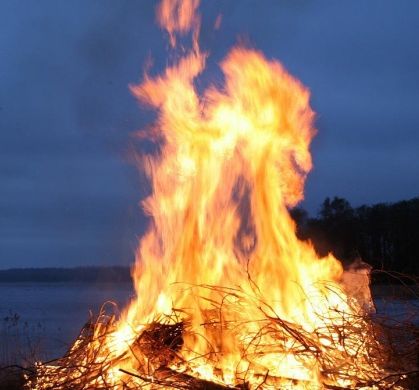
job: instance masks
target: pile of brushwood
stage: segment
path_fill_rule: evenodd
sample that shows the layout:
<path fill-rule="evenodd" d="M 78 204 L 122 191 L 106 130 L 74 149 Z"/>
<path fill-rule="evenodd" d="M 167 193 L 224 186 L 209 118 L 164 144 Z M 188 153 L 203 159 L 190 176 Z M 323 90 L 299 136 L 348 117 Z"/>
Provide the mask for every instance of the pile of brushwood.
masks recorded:
<path fill-rule="evenodd" d="M 184 361 L 179 352 L 182 347 L 185 334 L 191 331 L 186 320 L 176 321 L 172 318 L 160 318 L 143 329 L 132 344 L 117 357 L 109 348 L 109 339 L 115 330 L 117 322 L 116 316 L 103 309 L 95 319 L 90 321 L 82 330 L 75 343 L 65 356 L 56 360 L 35 365 L 32 372 L 26 372 L 26 388 L 63 390 L 102 389 L 173 389 L 242 390 L 255 388 L 243 372 L 237 373 L 235 386 L 228 386 L 220 382 L 211 382 L 197 377 L 189 367 L 190 361 Z M 268 314 L 262 322 L 258 319 L 259 333 L 270 334 L 275 343 L 267 348 L 276 353 L 291 353 L 299 360 L 315 359 L 321 370 L 323 389 L 365 388 L 388 389 L 415 389 L 419 380 L 419 311 L 417 307 L 408 318 L 398 319 L 390 316 L 370 315 L 347 317 L 344 323 L 336 326 L 333 332 L 339 335 L 338 340 L 330 339 L 330 345 L 319 344 L 319 339 L 331 330 L 320 328 L 313 332 L 306 332 L 299 326 Z M 293 379 L 274 377 L 268 372 L 260 377 L 256 389 L 293 389 Z M 266 351 L 267 345 L 260 346 L 259 334 L 255 334 L 243 355 L 243 359 Z M 369 344 L 357 355 L 351 347 L 351 338 L 355 331 Z M 224 332 L 239 325 L 219 322 L 213 321 L 203 326 L 224 327 Z M 337 379 L 346 380 L 353 384 L 349 387 L 336 386 Z M 215 349 L 213 356 L 207 356 L 208 362 L 214 362 L 222 354 Z M 116 383 L 115 370 L 123 374 Z M 184 367 L 179 372 L 172 367 Z M 316 388 L 307 383 L 308 390 Z M 131 368 L 127 369 L 127 360 Z M 136 365 L 131 363 L 136 358 Z"/>

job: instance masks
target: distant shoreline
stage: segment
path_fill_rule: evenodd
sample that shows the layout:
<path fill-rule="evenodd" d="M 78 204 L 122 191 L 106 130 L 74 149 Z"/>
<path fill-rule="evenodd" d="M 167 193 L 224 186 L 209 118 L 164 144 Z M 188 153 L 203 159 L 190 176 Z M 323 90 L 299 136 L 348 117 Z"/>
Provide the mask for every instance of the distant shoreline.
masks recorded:
<path fill-rule="evenodd" d="M 116 266 L 92 266 L 90 267 L 60 268 L 16 268 L 0 270 L 0 283 L 37 282 L 35 283 L 52 282 L 71 282 L 94 283 L 111 283 L 132 282 L 130 267 Z"/>
<path fill-rule="evenodd" d="M 129 266 L 88 266 L 86 267 L 62 268 L 57 267 L 39 268 L 13 268 L 0 270 L 0 283 L 18 283 L 22 282 L 39 283 L 97 283 L 132 283 L 132 278 Z M 371 275 L 371 283 L 373 286 L 404 285 L 413 285 L 417 284 L 413 280 L 406 276 L 400 275 L 396 278 L 389 273 L 378 271 L 373 271 Z"/>

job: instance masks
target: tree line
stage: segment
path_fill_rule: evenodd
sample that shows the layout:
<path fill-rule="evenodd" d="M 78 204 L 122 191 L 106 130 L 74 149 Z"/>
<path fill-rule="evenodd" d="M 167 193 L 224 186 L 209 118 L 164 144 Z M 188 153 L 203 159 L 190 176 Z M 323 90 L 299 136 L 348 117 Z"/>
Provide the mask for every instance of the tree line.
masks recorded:
<path fill-rule="evenodd" d="M 369 264 L 375 269 L 397 272 L 413 276 L 419 276 L 419 197 L 395 203 L 382 203 L 369 206 L 365 205 L 353 208 L 346 199 L 338 197 L 326 198 L 322 204 L 317 216 L 312 219 L 304 209 L 298 207 L 291 210 L 291 214 L 297 225 L 297 234 L 301 240 L 311 240 L 319 255 L 323 256 L 331 252 L 338 258 L 347 264 L 359 259 Z"/>

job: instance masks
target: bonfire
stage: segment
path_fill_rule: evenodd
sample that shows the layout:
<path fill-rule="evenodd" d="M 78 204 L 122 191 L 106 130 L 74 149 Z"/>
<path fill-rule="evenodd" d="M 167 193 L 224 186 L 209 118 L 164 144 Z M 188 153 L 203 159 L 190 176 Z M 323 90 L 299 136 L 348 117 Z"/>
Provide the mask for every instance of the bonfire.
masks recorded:
<path fill-rule="evenodd" d="M 157 8 L 158 23 L 167 31 L 171 50 L 176 52 L 175 60 L 159 77 L 146 76 L 140 84 L 131 86 L 131 90 L 140 102 L 156 110 L 157 118 L 153 126 L 139 134 L 158 141 L 159 151 L 140 160 L 149 177 L 153 192 L 142 204 L 151 221 L 148 231 L 141 239 L 132 273 L 136 296 L 118 317 L 105 308 L 82 332 L 64 357 L 53 362 L 36 364 L 36 374 L 28 378 L 27 387 L 33 389 L 291 389 L 400 388 L 408 370 L 394 363 L 390 355 L 385 330 L 370 319 L 373 309 L 366 272 L 345 272 L 340 262 L 331 255 L 320 259 L 311 244 L 298 240 L 289 209 L 302 200 L 305 177 L 313 166 L 309 149 L 314 134 L 314 115 L 309 103 L 309 91 L 276 60 L 269 60 L 259 51 L 241 46 L 232 48 L 220 65 L 224 83 L 211 84 L 205 91 L 198 91 L 196 81 L 205 69 L 208 53 L 201 51 L 198 41 L 200 25 L 199 0 L 163 0 Z M 184 41 L 190 41 L 190 49 L 184 48 Z"/>

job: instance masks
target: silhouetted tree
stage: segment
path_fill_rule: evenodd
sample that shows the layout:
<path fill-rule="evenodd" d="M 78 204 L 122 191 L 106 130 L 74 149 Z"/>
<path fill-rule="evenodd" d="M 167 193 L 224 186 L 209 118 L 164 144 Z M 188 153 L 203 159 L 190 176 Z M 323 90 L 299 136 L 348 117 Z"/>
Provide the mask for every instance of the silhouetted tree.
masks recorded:
<path fill-rule="evenodd" d="M 301 237 L 302 236 L 303 236 L 307 228 L 307 224 L 309 220 L 309 216 L 307 211 L 301 207 L 296 207 L 290 210 L 290 212 L 291 216 L 296 223 L 297 229 L 297 235 Z"/>
<path fill-rule="evenodd" d="M 371 206 L 364 205 L 354 209 L 346 199 L 336 197 L 332 199 L 326 198 L 322 204 L 316 218 L 309 218 L 302 208 L 290 211 L 297 224 L 297 234 L 302 239 L 312 241 L 318 254 L 323 256 L 330 252 L 345 262 L 352 262 L 358 257 L 370 264 L 375 268 L 419 275 L 419 198 L 413 199 L 392 204 L 379 204 Z"/>

